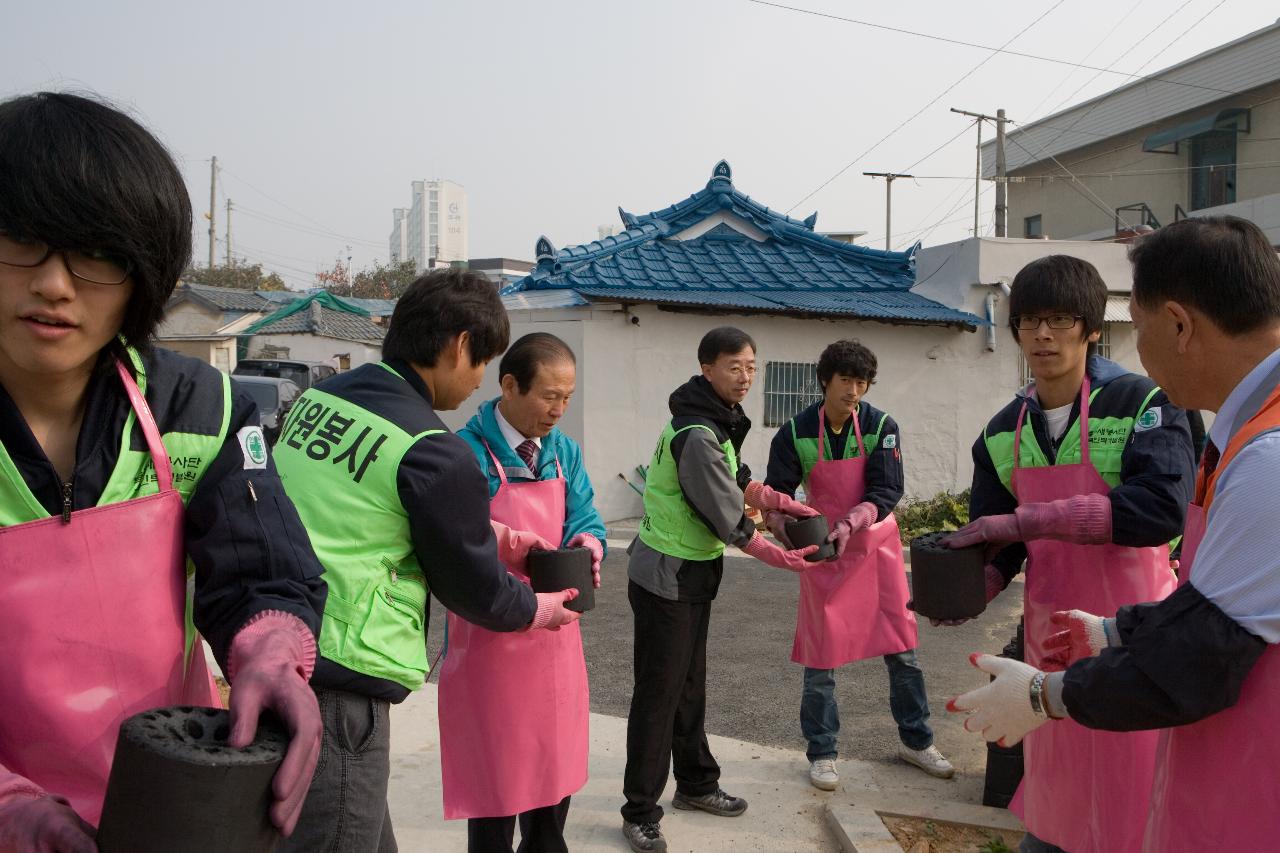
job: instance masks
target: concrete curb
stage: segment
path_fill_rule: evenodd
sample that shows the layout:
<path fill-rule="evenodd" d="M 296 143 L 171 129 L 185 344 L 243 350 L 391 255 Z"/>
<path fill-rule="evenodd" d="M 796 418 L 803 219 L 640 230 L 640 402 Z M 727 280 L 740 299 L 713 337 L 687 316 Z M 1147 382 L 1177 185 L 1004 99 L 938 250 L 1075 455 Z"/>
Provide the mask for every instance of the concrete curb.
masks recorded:
<path fill-rule="evenodd" d="M 901 847 L 881 820 L 881 816 L 910 817 L 978 827 L 983 829 L 1025 832 L 1025 828 L 1019 819 L 1007 810 L 955 802 L 859 794 L 857 800 L 846 803 L 828 802 L 825 819 L 843 853 L 882 853 L 886 851 L 901 853 Z"/>

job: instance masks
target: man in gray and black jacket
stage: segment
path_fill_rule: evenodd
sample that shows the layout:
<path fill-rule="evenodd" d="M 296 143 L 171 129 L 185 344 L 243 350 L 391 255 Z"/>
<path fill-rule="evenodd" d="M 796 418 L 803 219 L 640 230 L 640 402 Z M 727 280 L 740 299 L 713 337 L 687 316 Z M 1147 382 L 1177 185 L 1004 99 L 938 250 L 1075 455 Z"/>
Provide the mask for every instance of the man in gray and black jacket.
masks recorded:
<path fill-rule="evenodd" d="M 737 328 L 721 327 L 706 333 L 697 349 L 701 372 L 672 393 L 669 402 L 672 418 L 661 435 L 648 470 L 640 534 L 630 548 L 628 595 L 635 618 L 634 689 L 628 722 L 627 761 L 624 782 L 623 831 L 633 851 L 667 850 L 659 825 L 663 812 L 658 803 L 674 758 L 677 789 L 672 805 L 732 817 L 744 812 L 748 803 L 719 789 L 719 767 L 711 753 L 704 732 L 706 643 L 711 609 L 723 572 L 724 547 L 731 544 L 775 567 L 801 572 L 807 565 L 803 558 L 817 547 L 787 551 L 760 536 L 744 507 L 777 510 L 800 518 L 817 512 L 753 480 L 738 457 L 751 424 L 740 404 L 749 391 L 755 372 L 755 343 Z"/>

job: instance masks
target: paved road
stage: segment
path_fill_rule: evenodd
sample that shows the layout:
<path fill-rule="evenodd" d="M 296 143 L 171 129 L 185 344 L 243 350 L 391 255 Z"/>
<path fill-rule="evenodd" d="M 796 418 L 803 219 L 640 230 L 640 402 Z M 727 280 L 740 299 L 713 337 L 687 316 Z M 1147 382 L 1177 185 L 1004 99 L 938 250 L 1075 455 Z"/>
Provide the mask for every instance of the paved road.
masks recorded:
<path fill-rule="evenodd" d="M 798 588 L 795 576 L 745 557 L 727 557 L 724 581 L 713 609 L 708 649 L 708 733 L 803 752 L 798 720 L 802 667 L 790 661 Z M 924 669 L 938 745 L 970 782 L 955 799 L 979 801 L 986 748 L 980 739 L 963 731 L 957 718 L 945 712 L 945 699 L 982 683 L 986 677 L 969 667 L 966 656 L 973 651 L 998 652 L 1013 634 L 1021 608 L 1022 584 L 1016 583 L 1003 593 L 980 619 L 956 628 L 920 627 L 920 659 Z M 593 712 L 626 717 L 632 690 L 632 618 L 626 594 L 626 554 L 614 547 L 603 568 L 604 585 L 596 593 L 596 607 L 582 621 Z M 841 758 L 895 763 L 897 733 L 888 709 L 888 678 L 882 660 L 876 659 L 848 665 L 837 674 L 837 695 L 842 717 Z M 438 603 L 433 611 L 431 649 L 439 649 L 443 620 Z"/>

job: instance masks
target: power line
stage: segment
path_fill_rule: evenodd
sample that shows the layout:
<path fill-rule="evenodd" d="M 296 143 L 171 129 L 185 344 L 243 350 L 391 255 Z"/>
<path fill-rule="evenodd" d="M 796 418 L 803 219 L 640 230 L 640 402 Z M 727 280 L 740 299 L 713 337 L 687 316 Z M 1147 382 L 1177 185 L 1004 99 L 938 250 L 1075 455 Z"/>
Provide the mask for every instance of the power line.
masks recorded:
<path fill-rule="evenodd" d="M 385 248 L 385 243 L 358 238 L 301 224 L 255 209 L 241 206 L 238 210 L 251 217 L 307 234 L 337 239 L 352 243 L 380 249 Z"/>
<path fill-rule="evenodd" d="M 1008 55 L 1089 70 L 1101 71 L 1131 78 L 1141 78 L 1139 73 L 1131 73 L 1033 54 L 1017 51 L 1007 50 L 1004 45 L 999 48 L 931 34 L 836 15 L 762 0 L 746 0 L 751 3 L 877 29 L 978 49 L 989 50 Z M 1162 78 L 1143 78 L 1164 83 L 1226 94 L 1238 94 L 1238 92 Z"/>
<path fill-rule="evenodd" d="M 788 214 L 842 175 L 858 162 L 890 138 L 978 70 L 998 54 L 1003 48 L 1010 44 L 1033 27 L 1060 6 L 1065 0 L 1060 0 L 1005 42 L 1003 46 L 985 58 L 909 117 L 894 128 L 864 152 L 860 154 L 812 191 L 798 201 L 784 212 Z M 759 0 L 748 0 L 766 5 L 777 5 Z"/>
<path fill-rule="evenodd" d="M 277 198 L 265 192 L 237 174 L 228 170 L 223 166 L 219 170 L 230 175 L 258 194 L 308 221 L 322 229 L 328 231 L 333 231 L 333 229 L 285 203 Z"/>

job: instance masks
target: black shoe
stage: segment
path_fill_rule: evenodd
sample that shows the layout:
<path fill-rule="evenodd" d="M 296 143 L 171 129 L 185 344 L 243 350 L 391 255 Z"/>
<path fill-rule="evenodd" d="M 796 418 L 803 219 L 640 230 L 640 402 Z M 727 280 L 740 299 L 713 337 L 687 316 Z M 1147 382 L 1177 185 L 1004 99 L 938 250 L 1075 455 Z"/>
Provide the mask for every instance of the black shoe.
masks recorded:
<path fill-rule="evenodd" d="M 690 796 L 677 791 L 673 798 L 673 806 L 678 809 L 689 810 L 701 810 L 719 816 L 731 817 L 741 815 L 747 808 L 747 802 L 741 798 L 731 796 L 721 789 L 717 788 L 714 792 L 699 796 Z"/>
<path fill-rule="evenodd" d="M 667 851 L 667 845 L 657 822 L 632 823 L 624 820 L 623 833 L 632 851 L 639 853 L 652 853 L 652 851 Z"/>

